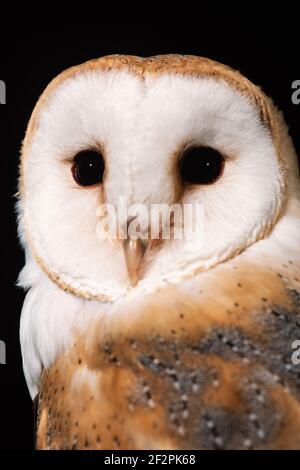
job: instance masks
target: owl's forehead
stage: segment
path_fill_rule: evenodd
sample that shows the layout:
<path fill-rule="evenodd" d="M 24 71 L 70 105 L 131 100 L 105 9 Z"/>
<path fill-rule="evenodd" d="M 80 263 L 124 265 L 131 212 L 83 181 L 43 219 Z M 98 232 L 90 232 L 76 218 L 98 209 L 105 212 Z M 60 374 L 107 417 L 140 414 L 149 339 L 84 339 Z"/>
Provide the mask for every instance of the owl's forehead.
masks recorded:
<path fill-rule="evenodd" d="M 152 96 L 157 97 L 165 108 L 170 105 L 171 113 L 174 96 L 170 91 L 177 92 L 176 99 L 198 99 L 195 93 L 196 85 L 200 83 L 210 83 L 209 90 L 203 88 L 202 97 L 209 91 L 211 96 L 204 101 L 208 102 L 218 88 L 227 89 L 227 96 L 248 104 L 257 111 L 263 124 L 268 127 L 276 144 L 277 132 L 270 118 L 269 103 L 261 90 L 238 72 L 224 65 L 206 58 L 188 55 L 166 55 L 143 58 L 135 56 L 113 55 L 93 60 L 70 68 L 63 72 L 50 83 L 41 97 L 36 107 L 29 125 L 27 138 L 31 140 L 46 107 L 57 105 L 60 112 L 62 107 L 67 107 L 72 102 L 73 106 L 81 107 L 86 99 L 98 98 L 106 102 L 108 111 L 129 109 L 131 104 L 136 105 L 137 101 L 145 100 L 152 91 Z"/>
<path fill-rule="evenodd" d="M 185 55 L 170 54 L 166 55 L 159 55 L 145 58 L 136 56 L 124 55 L 111 55 L 88 61 L 82 64 L 69 68 L 56 77 L 47 88 L 43 97 L 44 98 L 63 82 L 73 77 L 91 72 L 99 73 L 116 72 L 128 72 L 141 80 L 151 77 L 152 79 L 160 77 L 163 75 L 175 75 L 183 77 L 208 78 L 225 81 L 229 85 L 240 92 L 249 96 L 258 103 L 265 98 L 264 97 L 261 90 L 252 83 L 245 77 L 238 72 L 225 65 L 204 57 Z"/>

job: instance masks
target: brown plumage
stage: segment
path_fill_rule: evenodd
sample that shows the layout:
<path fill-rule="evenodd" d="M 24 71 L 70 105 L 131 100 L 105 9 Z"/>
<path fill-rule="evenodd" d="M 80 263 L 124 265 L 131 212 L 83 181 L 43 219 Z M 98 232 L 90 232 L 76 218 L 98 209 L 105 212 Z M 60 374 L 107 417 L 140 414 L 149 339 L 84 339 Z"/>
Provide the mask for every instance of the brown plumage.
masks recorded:
<path fill-rule="evenodd" d="M 299 366 L 291 364 L 292 343 L 300 334 L 300 272 L 287 260 L 280 270 L 258 269 L 252 265 L 242 264 L 237 260 L 228 266 L 219 266 L 213 278 L 207 274 L 198 275 L 193 297 L 184 296 L 173 287 L 146 299 L 137 320 L 130 322 L 130 311 L 107 329 L 100 323 L 91 326 L 90 335 L 77 339 L 71 350 L 58 358 L 51 368 L 43 372 L 39 402 L 38 448 L 69 449 L 85 448 L 114 449 L 298 449 L 300 445 L 300 389 Z"/>

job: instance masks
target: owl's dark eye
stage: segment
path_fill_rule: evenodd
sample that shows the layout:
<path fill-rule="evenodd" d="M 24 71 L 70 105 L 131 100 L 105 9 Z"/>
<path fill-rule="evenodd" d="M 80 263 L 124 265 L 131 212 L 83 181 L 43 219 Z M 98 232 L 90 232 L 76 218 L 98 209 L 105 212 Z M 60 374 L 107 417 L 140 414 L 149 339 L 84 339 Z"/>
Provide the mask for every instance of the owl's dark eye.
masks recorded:
<path fill-rule="evenodd" d="M 179 163 L 179 171 L 183 181 L 193 184 L 210 184 L 215 182 L 222 174 L 224 166 L 224 159 L 220 152 L 210 147 L 193 147 L 186 150 L 181 157 Z"/>
<path fill-rule="evenodd" d="M 77 153 L 73 160 L 72 169 L 72 173 L 73 177 L 77 184 L 84 186 L 91 186 L 102 182 L 105 166 L 103 157 L 100 153 L 95 150 L 90 149 L 88 150 L 84 150 Z"/>

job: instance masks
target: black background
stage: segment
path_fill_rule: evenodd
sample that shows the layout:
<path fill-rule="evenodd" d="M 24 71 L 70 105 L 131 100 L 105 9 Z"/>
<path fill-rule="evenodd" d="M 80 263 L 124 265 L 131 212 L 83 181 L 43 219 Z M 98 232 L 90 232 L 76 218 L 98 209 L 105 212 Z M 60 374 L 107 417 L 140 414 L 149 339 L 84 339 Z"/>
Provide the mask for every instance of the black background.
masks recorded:
<path fill-rule="evenodd" d="M 183 19 L 169 21 L 163 25 L 139 23 L 118 25 L 114 22 L 105 24 L 100 20 L 94 24 L 69 24 L 62 27 L 21 29 L 12 26 L 12 32 L 1 36 L 0 67 L 0 79 L 7 83 L 7 104 L 0 107 L 1 126 L 0 131 L 0 140 L 2 207 L 2 227 L 3 275 L 2 290 L 5 299 L 2 304 L 0 315 L 0 339 L 7 343 L 7 365 L 0 365 L 0 449 L 33 449 L 33 419 L 32 406 L 23 376 L 18 334 L 19 320 L 24 294 L 14 285 L 23 262 L 23 255 L 17 241 L 14 209 L 20 147 L 30 115 L 39 96 L 50 80 L 67 67 L 83 62 L 89 59 L 112 53 L 124 53 L 144 56 L 167 53 L 180 53 L 206 56 L 229 65 L 239 70 L 256 84 L 260 85 L 283 111 L 299 155 L 300 151 L 300 105 L 294 105 L 291 100 L 293 80 L 300 79 L 299 57 L 300 49 L 299 32 L 300 24 L 292 12 L 288 18 L 273 18 L 257 16 L 251 19 L 245 14 L 239 17 L 213 16 L 203 15 L 192 23 Z"/>

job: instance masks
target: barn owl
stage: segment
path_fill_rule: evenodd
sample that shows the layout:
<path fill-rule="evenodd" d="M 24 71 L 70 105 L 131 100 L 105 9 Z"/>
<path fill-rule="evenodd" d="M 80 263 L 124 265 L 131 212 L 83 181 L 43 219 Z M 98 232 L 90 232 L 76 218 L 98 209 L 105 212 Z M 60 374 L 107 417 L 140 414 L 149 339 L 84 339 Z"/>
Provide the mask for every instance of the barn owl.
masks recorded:
<path fill-rule="evenodd" d="M 113 54 L 67 69 L 50 83 L 36 105 L 28 126 L 21 153 L 18 211 L 20 238 L 25 250 L 26 262 L 18 283 L 28 290 L 21 315 L 20 336 L 25 376 L 31 396 L 38 403 L 36 445 L 40 449 L 300 449 L 300 367 L 293 359 L 295 341 L 300 340 L 300 189 L 296 154 L 282 115 L 260 89 L 235 70 L 206 58 L 184 55 L 169 55 L 146 58 Z M 126 197 L 129 205 L 142 205 L 148 209 L 152 205 L 200 205 L 204 216 L 197 222 L 193 237 L 151 238 L 146 213 L 136 213 L 127 218 L 117 211 L 119 196 Z M 109 203 L 115 210 L 125 231 L 133 219 L 138 227 L 139 237 L 108 236 L 96 236 L 105 219 L 98 208 Z"/>

